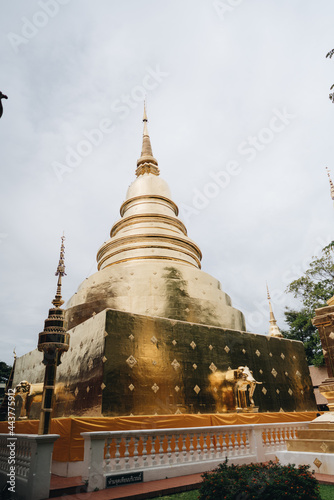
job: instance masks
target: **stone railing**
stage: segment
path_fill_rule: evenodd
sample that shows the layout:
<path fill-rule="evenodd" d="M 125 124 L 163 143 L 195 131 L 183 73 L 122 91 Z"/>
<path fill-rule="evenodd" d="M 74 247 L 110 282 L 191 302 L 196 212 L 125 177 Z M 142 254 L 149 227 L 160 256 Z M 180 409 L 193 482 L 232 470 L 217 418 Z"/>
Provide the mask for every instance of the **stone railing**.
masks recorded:
<path fill-rule="evenodd" d="M 33 435 L 15 434 L 11 435 L 7 434 L 0 434 L 0 498 L 5 494 L 4 492 L 8 490 L 13 493 L 10 497 L 20 500 L 38 500 L 48 498 L 50 486 L 52 453 L 54 442 L 58 439 L 59 435 Z"/>
<path fill-rule="evenodd" d="M 230 463 L 240 463 L 263 462 L 274 459 L 277 451 L 286 449 L 286 439 L 296 439 L 296 430 L 307 428 L 308 422 L 296 422 L 290 423 L 240 425 L 209 427 L 107 432 L 86 432 L 81 434 L 85 438 L 84 469 L 83 479 L 88 480 L 88 491 L 92 491 L 96 488 L 101 489 L 122 484 L 153 480 L 203 472 L 213 469 L 227 457 Z"/>

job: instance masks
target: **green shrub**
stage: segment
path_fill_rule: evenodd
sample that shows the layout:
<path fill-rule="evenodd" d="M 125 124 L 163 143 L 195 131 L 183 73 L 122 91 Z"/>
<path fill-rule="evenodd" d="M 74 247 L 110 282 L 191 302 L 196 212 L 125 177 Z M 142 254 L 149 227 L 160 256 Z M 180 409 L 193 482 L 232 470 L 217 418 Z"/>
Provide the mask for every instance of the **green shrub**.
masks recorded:
<path fill-rule="evenodd" d="M 309 466 L 299 466 L 298 468 L 290 464 L 285 466 L 271 462 L 267 464 L 233 465 L 227 465 L 227 458 L 225 463 L 219 465 L 214 471 L 202 474 L 203 482 L 199 491 L 200 495 L 198 500 L 249 500 L 253 499 L 270 500 L 279 500 L 283 499 L 294 500 L 320 500 L 319 488 L 317 480 L 313 477 L 309 470 Z"/>

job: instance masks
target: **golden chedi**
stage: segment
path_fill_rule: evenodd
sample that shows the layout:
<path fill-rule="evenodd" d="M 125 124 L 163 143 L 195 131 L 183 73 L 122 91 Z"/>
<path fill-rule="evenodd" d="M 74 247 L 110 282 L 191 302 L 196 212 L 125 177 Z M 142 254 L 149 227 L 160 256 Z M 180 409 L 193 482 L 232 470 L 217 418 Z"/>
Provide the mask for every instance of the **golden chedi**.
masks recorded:
<path fill-rule="evenodd" d="M 167 184 L 159 175 L 158 162 L 153 156 L 150 140 L 147 129 L 147 119 L 145 111 L 143 143 L 141 156 L 137 162 L 136 179 L 130 186 L 124 202 L 121 207 L 121 219 L 112 227 L 109 240 L 102 245 L 97 254 L 98 271 L 82 283 L 77 292 L 67 304 L 67 318 L 70 329 L 106 307 L 138 314 L 156 316 L 241 330 L 245 330 L 244 314 L 232 307 L 230 297 L 221 290 L 219 281 L 201 270 L 201 252 L 198 246 L 188 237 L 186 228 L 178 217 L 178 208 L 171 198 L 170 190 Z"/>
<path fill-rule="evenodd" d="M 317 409 L 302 342 L 282 339 L 271 310 L 271 334 L 266 336 L 247 332 L 243 314 L 232 307 L 230 297 L 221 290 L 219 281 L 201 270 L 201 250 L 188 236 L 186 228 L 178 217 L 178 208 L 171 198 L 170 190 L 159 174 L 158 162 L 153 155 L 147 128 L 147 118 L 145 112 L 142 153 L 137 163 L 136 178 L 129 188 L 124 202 L 121 207 L 121 218 L 111 229 L 110 237 L 97 252 L 98 271 L 81 284 L 66 306 L 66 317 L 71 339 L 69 351 L 63 355 L 57 374 L 54 416 L 105 416 L 193 414 L 228 412 L 277 412 L 312 411 Z M 30 419 L 39 416 L 38 384 L 44 379 L 40 353 L 36 350 L 17 359 L 13 385 L 25 381 L 27 409 L 22 409 Z"/>

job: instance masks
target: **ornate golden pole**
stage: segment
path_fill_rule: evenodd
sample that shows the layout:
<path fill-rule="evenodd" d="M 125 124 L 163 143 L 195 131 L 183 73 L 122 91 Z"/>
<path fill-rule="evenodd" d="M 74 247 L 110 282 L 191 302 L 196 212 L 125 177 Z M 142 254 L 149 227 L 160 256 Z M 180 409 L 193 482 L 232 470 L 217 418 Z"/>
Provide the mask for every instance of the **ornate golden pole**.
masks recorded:
<path fill-rule="evenodd" d="M 65 237 L 63 235 L 61 246 L 59 263 L 55 274 L 58 278 L 56 294 L 52 304 L 56 307 L 49 309 L 49 317 L 45 320 L 44 331 L 39 334 L 38 349 L 44 353 L 43 363 L 46 367 L 43 389 L 42 405 L 41 409 L 38 434 L 48 434 L 50 431 L 52 407 L 55 387 L 57 366 L 61 363 L 61 354 L 69 349 L 69 335 L 66 331 L 65 324 L 65 311 L 59 307 L 64 303 L 61 294 L 61 282 L 62 276 L 66 275 L 64 261 L 64 241 Z"/>

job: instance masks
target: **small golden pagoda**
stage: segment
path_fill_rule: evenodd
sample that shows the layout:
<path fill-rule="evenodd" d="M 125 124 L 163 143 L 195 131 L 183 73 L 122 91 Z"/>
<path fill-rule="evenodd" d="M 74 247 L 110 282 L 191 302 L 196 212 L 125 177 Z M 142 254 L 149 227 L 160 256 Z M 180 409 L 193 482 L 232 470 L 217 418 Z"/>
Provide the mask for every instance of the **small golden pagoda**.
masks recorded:
<path fill-rule="evenodd" d="M 283 336 L 278 326 L 273 312 L 269 290 L 268 285 L 267 286 L 267 296 L 269 304 L 270 315 L 270 319 L 269 321 L 270 325 L 268 335 L 271 336 L 276 337 L 280 337 L 282 338 Z"/>

